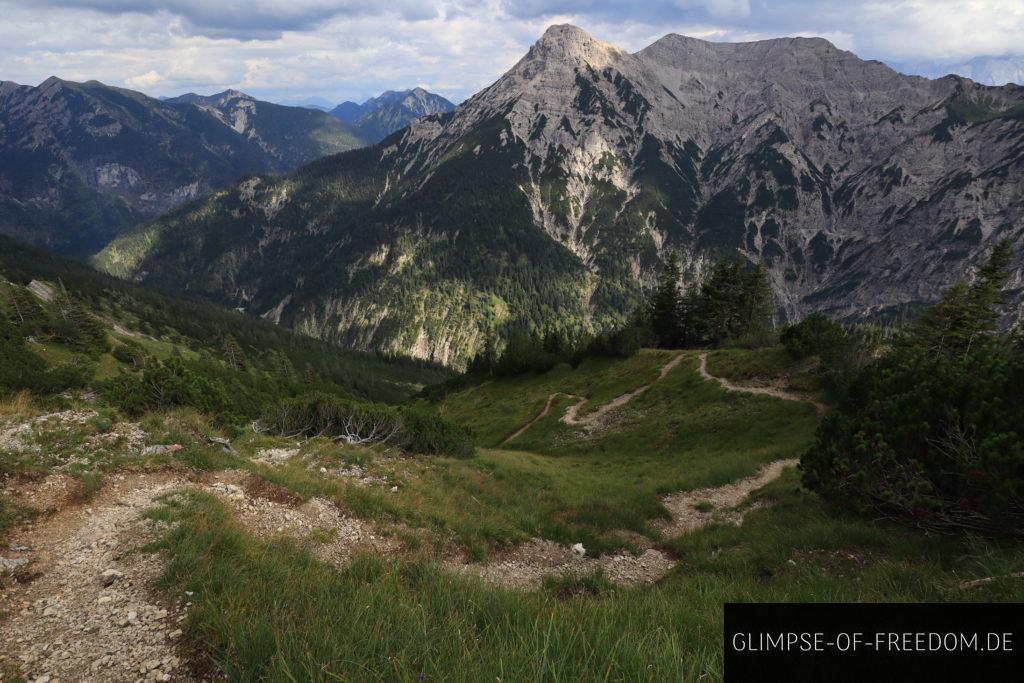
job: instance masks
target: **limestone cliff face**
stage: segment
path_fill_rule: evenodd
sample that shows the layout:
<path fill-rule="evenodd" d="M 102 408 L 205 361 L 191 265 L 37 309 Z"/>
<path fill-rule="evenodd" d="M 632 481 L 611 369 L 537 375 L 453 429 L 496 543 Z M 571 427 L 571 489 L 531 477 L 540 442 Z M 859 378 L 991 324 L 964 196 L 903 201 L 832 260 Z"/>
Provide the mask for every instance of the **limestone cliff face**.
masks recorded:
<path fill-rule="evenodd" d="M 1003 236 L 1020 243 L 1024 227 L 1024 88 L 986 87 L 955 76 L 936 80 L 905 76 L 816 39 L 794 38 L 724 45 L 671 34 L 638 53 L 629 54 L 572 26 L 553 26 L 508 73 L 450 113 L 427 116 L 374 147 L 325 160 L 284 179 L 265 181 L 254 194 L 234 189 L 187 213 L 172 214 L 115 244 L 121 272 L 236 304 L 321 336 L 360 347 L 401 350 L 459 365 L 490 329 L 518 322 L 589 330 L 612 324 L 637 303 L 669 251 L 680 251 L 688 278 L 698 278 L 712 258 L 737 252 L 769 269 L 782 320 L 820 308 L 843 317 L 890 316 L 936 298 L 943 287 L 965 276 Z M 1024 284 L 1018 259 L 1012 285 L 1019 304 Z"/>

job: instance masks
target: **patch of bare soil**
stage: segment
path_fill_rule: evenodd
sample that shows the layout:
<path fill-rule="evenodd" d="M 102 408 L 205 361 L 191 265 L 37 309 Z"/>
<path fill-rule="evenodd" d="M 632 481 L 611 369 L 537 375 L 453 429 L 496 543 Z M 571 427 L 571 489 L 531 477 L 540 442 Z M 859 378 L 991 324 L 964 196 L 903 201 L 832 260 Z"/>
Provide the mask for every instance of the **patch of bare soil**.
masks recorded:
<path fill-rule="evenodd" d="M 669 537 L 696 530 L 713 522 L 729 522 L 738 524 L 742 522 L 743 515 L 758 506 L 749 506 L 742 510 L 734 509 L 751 493 L 778 478 L 785 467 L 796 466 L 798 459 L 787 459 L 773 462 L 763 467 L 758 474 L 724 486 L 700 489 L 676 493 L 663 497 L 662 502 L 671 515 L 671 519 L 657 521 L 652 526 L 664 535 Z"/>
<path fill-rule="evenodd" d="M 0 591 L 0 608 L 6 615 L 0 623 L 0 671 L 14 672 L 31 681 L 193 681 L 178 651 L 181 627 L 188 604 L 179 600 L 170 604 L 151 590 L 161 571 L 163 561 L 154 553 L 132 552 L 159 535 L 158 525 L 141 517 L 143 511 L 154 504 L 156 498 L 185 483 L 172 473 L 115 475 L 88 506 L 70 506 L 14 532 L 6 554 L 29 560 L 21 569 L 33 581 L 6 581 Z"/>
<path fill-rule="evenodd" d="M 82 484 L 78 479 L 70 475 L 61 473 L 44 476 L 24 476 L 14 477 L 4 482 L 0 489 L 3 494 L 17 506 L 41 513 L 52 512 L 82 500 Z"/>
<path fill-rule="evenodd" d="M 707 351 L 700 354 L 699 373 L 704 379 L 718 382 L 725 389 L 730 391 L 769 396 L 785 400 L 811 403 L 819 416 L 824 414 L 826 410 L 826 405 L 810 397 L 792 393 L 780 388 L 772 386 L 751 386 L 734 384 L 730 380 L 712 375 L 707 370 Z"/>
<path fill-rule="evenodd" d="M 661 551 L 650 548 L 638 557 L 622 552 L 593 558 L 578 554 L 571 549 L 549 540 L 535 539 L 528 542 L 502 552 L 493 559 L 481 564 L 461 563 L 449 563 L 450 567 L 460 572 L 477 575 L 487 582 L 510 588 L 527 590 L 539 588 L 545 576 L 551 575 L 566 576 L 584 576 L 600 570 L 613 582 L 622 585 L 652 583 L 666 574 L 675 563 Z"/>
<path fill-rule="evenodd" d="M 238 484 L 217 480 L 209 485 L 209 490 L 216 494 L 232 508 L 238 521 L 248 530 L 258 536 L 268 538 L 284 535 L 303 541 L 316 556 L 336 566 L 345 566 L 356 554 L 369 553 L 394 556 L 405 550 L 402 541 L 395 536 L 396 529 L 382 527 L 344 512 L 331 501 L 316 497 L 304 502 L 298 497 L 284 499 L 280 497 L 260 495 L 263 491 L 244 488 L 247 478 L 242 478 Z"/>

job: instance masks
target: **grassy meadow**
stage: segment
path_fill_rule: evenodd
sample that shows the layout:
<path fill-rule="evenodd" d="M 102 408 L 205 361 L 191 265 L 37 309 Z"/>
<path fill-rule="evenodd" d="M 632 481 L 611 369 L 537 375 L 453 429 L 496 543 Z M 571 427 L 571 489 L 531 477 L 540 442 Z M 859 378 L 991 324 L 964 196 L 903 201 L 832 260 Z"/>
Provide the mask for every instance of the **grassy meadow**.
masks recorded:
<path fill-rule="evenodd" d="M 401 492 L 375 506 L 361 502 L 363 514 L 399 519 L 430 534 L 450 535 L 480 559 L 497 546 L 537 535 L 605 550 L 630 545 L 614 531 L 626 529 L 646 534 L 678 559 L 675 568 L 652 587 L 615 587 L 600 576 L 583 577 L 570 599 L 559 589 L 566 580 L 549 582 L 540 592 L 512 591 L 444 570 L 428 543 L 413 558 L 396 560 L 364 555 L 340 571 L 317 561 L 303 543 L 288 539 L 258 540 L 241 529 L 217 500 L 199 493 L 170 499 L 152 514 L 180 522 L 159 546 L 171 559 L 164 586 L 173 591 L 193 591 L 198 608 L 189 619 L 189 632 L 231 680 L 306 680 L 607 681 L 717 680 L 722 676 L 722 604 L 732 601 L 1014 601 L 1024 597 L 1020 580 L 1007 577 L 972 588 L 961 584 L 980 577 L 1005 577 L 1024 562 L 1019 544 L 966 536 L 935 535 L 835 512 L 802 488 L 794 468 L 752 495 L 743 525 L 717 524 L 676 538 L 660 539 L 646 523 L 663 514 L 658 493 L 724 483 L 750 474 L 768 461 L 800 455 L 817 423 L 812 405 L 728 392 L 696 375 L 697 353 L 688 351 L 683 363 L 628 405 L 608 428 L 591 434 L 557 422 L 570 399 L 557 402 L 549 415 L 504 448 L 481 448 L 473 459 L 393 459 L 376 452 L 336 451 L 332 457 L 353 459 L 401 481 Z M 629 361 L 628 371 L 606 373 L 615 361 L 588 362 L 575 370 L 563 367 L 541 376 L 491 382 L 448 396 L 440 410 L 474 428 L 482 445 L 493 446 L 535 415 L 555 390 L 605 400 L 653 379 L 672 353 L 646 351 Z M 739 379 L 755 377 L 743 367 L 776 369 L 750 351 L 714 353 L 708 365 Z M 307 495 L 323 494 L 322 481 L 285 466 L 264 474 Z M 354 502 L 335 490 L 334 500 L 351 507 Z"/>

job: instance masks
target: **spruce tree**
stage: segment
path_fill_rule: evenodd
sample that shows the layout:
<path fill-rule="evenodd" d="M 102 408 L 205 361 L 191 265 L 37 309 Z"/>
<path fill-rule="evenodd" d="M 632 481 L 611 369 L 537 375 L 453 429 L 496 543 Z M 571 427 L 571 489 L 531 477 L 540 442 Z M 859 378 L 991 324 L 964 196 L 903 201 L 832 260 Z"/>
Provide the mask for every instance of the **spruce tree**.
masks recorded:
<path fill-rule="evenodd" d="M 247 369 L 248 365 L 243 350 L 233 335 L 228 334 L 225 338 L 224 343 L 224 348 L 225 358 L 228 364 L 233 370 L 240 371 Z"/>
<path fill-rule="evenodd" d="M 713 345 L 768 327 L 771 319 L 771 293 L 764 270 L 759 265 L 745 271 L 743 262 L 738 258 L 722 259 L 715 264 L 710 275 L 702 285 L 696 307 L 704 342 Z"/>
<path fill-rule="evenodd" d="M 766 273 L 760 265 L 756 265 L 751 269 L 742 275 L 741 323 L 737 335 L 766 330 L 771 326 L 772 311 L 771 307 L 772 297 Z"/>
<path fill-rule="evenodd" d="M 485 338 L 484 346 L 474 357 L 470 362 L 467 368 L 467 373 L 475 375 L 489 375 L 494 372 L 497 362 L 497 342 L 494 333 L 490 331 Z"/>
<path fill-rule="evenodd" d="M 908 344 L 922 348 L 930 354 L 951 356 L 965 355 L 980 343 L 994 335 L 998 326 L 999 307 L 1005 299 L 1002 290 L 1009 276 L 1009 265 L 1011 254 L 1009 243 L 1004 240 L 995 246 L 987 263 L 979 269 L 973 283 L 958 282 L 944 291 L 940 301 L 922 313 L 907 339 Z"/>
<path fill-rule="evenodd" d="M 650 315 L 651 327 L 657 338 L 659 346 L 663 348 L 677 346 L 681 343 L 680 326 L 681 299 L 680 288 L 681 273 L 678 254 L 671 252 L 660 275 L 657 287 L 652 297 Z"/>

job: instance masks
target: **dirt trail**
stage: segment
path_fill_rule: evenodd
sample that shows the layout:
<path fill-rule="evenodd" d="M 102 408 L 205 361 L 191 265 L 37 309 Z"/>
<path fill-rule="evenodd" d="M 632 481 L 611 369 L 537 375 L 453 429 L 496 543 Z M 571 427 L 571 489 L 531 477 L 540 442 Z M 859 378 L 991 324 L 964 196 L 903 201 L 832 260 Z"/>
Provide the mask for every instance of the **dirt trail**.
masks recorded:
<path fill-rule="evenodd" d="M 625 405 L 646 391 L 656 382 L 661 380 L 682 361 L 685 354 L 680 353 L 662 367 L 657 378 L 649 384 L 643 385 L 631 391 L 617 397 L 583 417 L 579 417 L 579 412 L 588 399 L 578 395 L 561 392 L 552 393 L 540 413 L 519 428 L 500 444 L 505 445 L 523 434 L 534 424 L 548 415 L 555 400 L 559 396 L 563 396 L 576 399 L 576 403 L 568 407 L 560 420 L 565 424 L 576 426 L 581 426 L 589 430 L 597 429 L 609 413 Z"/>
<path fill-rule="evenodd" d="M 150 588 L 161 572 L 162 560 L 155 554 L 131 551 L 156 538 L 159 530 L 155 523 L 142 519 L 141 512 L 153 505 L 156 498 L 186 483 L 176 475 L 167 473 L 112 475 L 111 482 L 88 504 L 67 507 L 13 533 L 3 555 L 30 561 L 18 568 L 13 581 L 7 576 L 0 595 L 0 610 L 10 615 L 0 622 L 0 671 L 18 672 L 29 681 L 193 681 L 176 648 L 188 603 L 163 604 Z"/>
<path fill-rule="evenodd" d="M 773 387 L 747 386 L 734 384 L 727 379 L 711 375 L 707 370 L 707 351 L 700 354 L 699 373 L 704 379 L 718 382 L 724 388 L 730 391 L 770 396 L 784 400 L 811 403 L 819 416 L 824 414 L 826 410 L 826 405 L 810 397 L 792 393 Z"/>
<path fill-rule="evenodd" d="M 654 383 L 661 380 L 682 361 L 685 354 L 680 353 L 669 361 L 666 365 L 662 367 L 657 378 L 650 383 L 639 387 L 630 392 L 621 395 L 581 418 L 578 414 L 586 399 L 582 399 L 567 409 L 565 415 L 560 419 L 563 423 L 575 426 L 581 426 L 592 429 L 600 424 L 606 415 L 612 411 L 625 405 L 648 390 Z"/>
<path fill-rule="evenodd" d="M 734 510 L 749 494 L 778 478 L 786 467 L 796 466 L 798 459 L 784 459 L 767 464 L 755 475 L 723 486 L 700 489 L 676 493 L 663 497 L 662 502 L 671 514 L 671 520 L 661 521 L 653 526 L 664 535 L 670 537 L 696 530 L 710 523 L 724 521 L 741 524 L 743 515 L 756 507 L 749 507 L 742 511 Z"/>
<path fill-rule="evenodd" d="M 532 419 L 520 427 L 511 435 L 501 442 L 501 445 L 505 445 L 523 434 L 534 424 L 548 415 L 555 400 L 559 396 L 565 396 L 571 398 L 575 398 L 580 402 L 587 400 L 572 394 L 568 394 L 558 392 L 550 394 L 543 409 Z"/>
<path fill-rule="evenodd" d="M 516 589 L 538 589 L 546 575 L 581 576 L 600 570 L 613 582 L 622 585 L 632 585 L 655 582 L 669 572 L 676 563 L 659 549 L 648 548 L 638 558 L 624 551 L 593 557 L 578 554 L 568 547 L 544 539 L 533 539 L 529 542 L 512 548 L 483 564 L 449 564 L 456 570 L 477 575 L 488 582 Z M 784 469 L 798 464 L 797 458 L 770 462 L 755 475 L 726 485 L 676 493 L 663 497 L 662 502 L 671 514 L 671 519 L 657 522 L 651 525 L 667 538 L 694 531 L 712 523 L 741 524 L 747 513 L 765 506 L 757 503 L 739 509 L 748 495 L 779 477 Z"/>

